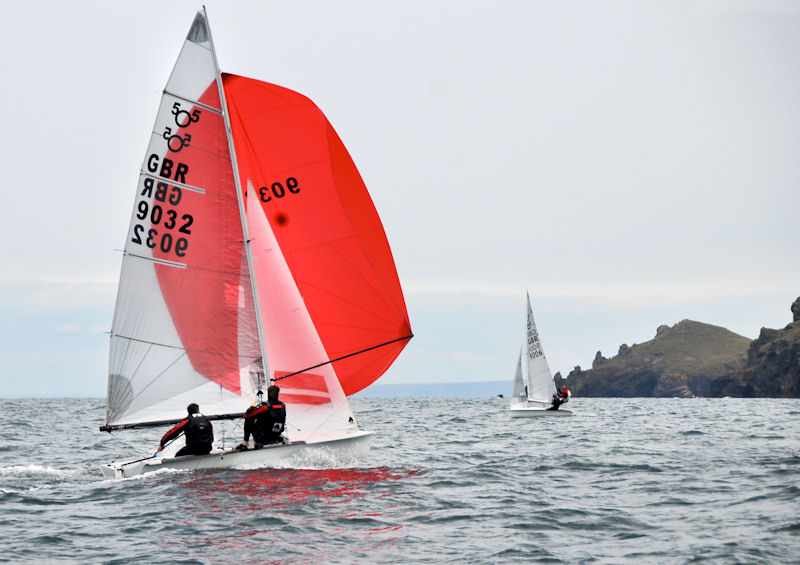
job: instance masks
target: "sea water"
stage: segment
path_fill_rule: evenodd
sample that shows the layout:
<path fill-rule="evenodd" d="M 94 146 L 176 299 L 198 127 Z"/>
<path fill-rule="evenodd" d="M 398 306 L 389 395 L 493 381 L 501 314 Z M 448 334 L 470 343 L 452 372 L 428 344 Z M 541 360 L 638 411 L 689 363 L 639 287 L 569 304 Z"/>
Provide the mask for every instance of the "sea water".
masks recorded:
<path fill-rule="evenodd" d="M 103 480 L 98 463 L 153 454 L 162 430 L 101 433 L 105 405 L 101 399 L 0 400 L 0 562 L 23 563 L 676 563 L 800 563 L 800 400 L 746 399 L 572 399 L 570 418 L 510 419 L 506 401 L 493 398 L 457 399 L 399 399 L 355 398 L 352 403 L 362 427 L 376 432 L 370 457 L 341 469 L 336 461 L 308 461 L 305 468 L 240 471 L 170 471 L 124 480 Z M 217 438 L 237 442 L 240 428 L 215 422 Z"/>

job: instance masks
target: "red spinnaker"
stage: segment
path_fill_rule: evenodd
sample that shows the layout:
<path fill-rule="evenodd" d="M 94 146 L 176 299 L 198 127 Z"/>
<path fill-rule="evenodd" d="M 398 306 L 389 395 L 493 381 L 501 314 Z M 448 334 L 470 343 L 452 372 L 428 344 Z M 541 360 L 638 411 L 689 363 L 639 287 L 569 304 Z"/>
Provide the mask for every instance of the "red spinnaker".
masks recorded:
<path fill-rule="evenodd" d="M 344 145 L 320 109 L 303 95 L 279 86 L 230 74 L 223 74 L 223 85 L 227 102 L 242 189 L 250 182 L 259 195 L 261 204 L 330 361 L 351 355 L 333 364 L 343 389 L 347 396 L 367 387 L 385 372 L 407 343 L 412 334 L 404 300 L 391 251 L 380 220 L 365 185 Z M 269 296 L 259 296 L 260 301 L 269 300 Z"/>

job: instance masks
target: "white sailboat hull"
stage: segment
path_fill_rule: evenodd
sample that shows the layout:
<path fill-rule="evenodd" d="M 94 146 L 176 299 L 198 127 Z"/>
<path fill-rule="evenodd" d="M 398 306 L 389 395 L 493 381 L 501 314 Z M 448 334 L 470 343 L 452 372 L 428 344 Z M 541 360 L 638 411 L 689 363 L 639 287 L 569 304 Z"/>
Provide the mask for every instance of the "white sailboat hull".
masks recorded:
<path fill-rule="evenodd" d="M 359 431 L 351 435 L 322 441 L 268 445 L 260 449 L 237 452 L 232 449 L 216 449 L 207 455 L 160 458 L 156 457 L 129 462 L 104 464 L 100 468 L 105 478 L 128 478 L 164 469 L 194 470 L 199 469 L 253 469 L 283 466 L 301 461 L 323 459 L 326 463 L 341 461 L 349 462 L 367 455 L 370 449 L 372 432 Z"/>

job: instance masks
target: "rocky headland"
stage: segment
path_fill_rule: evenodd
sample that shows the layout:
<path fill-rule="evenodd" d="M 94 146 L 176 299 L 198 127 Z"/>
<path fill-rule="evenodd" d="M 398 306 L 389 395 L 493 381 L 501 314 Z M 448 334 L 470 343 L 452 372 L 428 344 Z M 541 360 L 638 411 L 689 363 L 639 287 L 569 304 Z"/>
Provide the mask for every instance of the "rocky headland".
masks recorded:
<path fill-rule="evenodd" d="M 690 320 L 684 320 L 672 326 L 663 325 L 658 328 L 654 339 L 641 344 L 621 345 L 616 356 L 607 359 L 598 351 L 590 369 L 582 370 L 579 366 L 569 373 L 566 381 L 576 396 L 599 397 L 682 397 L 705 396 L 768 397 L 800 397 L 800 297 L 792 305 L 793 322 L 781 330 L 763 328 L 758 338 L 753 341 L 724 328 Z"/>
<path fill-rule="evenodd" d="M 792 305 L 793 322 L 782 329 L 774 329 L 762 328 L 759 337 L 751 342 L 747 352 L 747 360 L 744 367 L 728 376 L 717 379 L 713 382 L 708 392 L 708 396 L 800 398 L 800 297 Z"/>

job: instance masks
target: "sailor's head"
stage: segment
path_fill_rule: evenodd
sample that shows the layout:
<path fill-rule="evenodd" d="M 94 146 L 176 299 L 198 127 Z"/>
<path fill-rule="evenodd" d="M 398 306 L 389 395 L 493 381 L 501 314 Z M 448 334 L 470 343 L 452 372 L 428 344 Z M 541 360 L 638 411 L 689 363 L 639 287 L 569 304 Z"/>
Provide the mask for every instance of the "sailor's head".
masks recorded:
<path fill-rule="evenodd" d="M 268 397 L 277 398 L 279 397 L 279 393 L 280 389 L 278 386 L 273 384 L 268 387 L 267 391 Z"/>
<path fill-rule="evenodd" d="M 194 403 L 192 403 L 187 406 L 187 411 L 190 415 L 199 413 L 199 408 L 198 404 Z"/>

